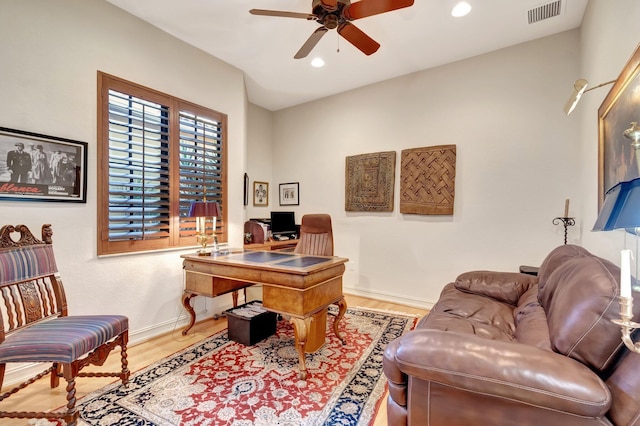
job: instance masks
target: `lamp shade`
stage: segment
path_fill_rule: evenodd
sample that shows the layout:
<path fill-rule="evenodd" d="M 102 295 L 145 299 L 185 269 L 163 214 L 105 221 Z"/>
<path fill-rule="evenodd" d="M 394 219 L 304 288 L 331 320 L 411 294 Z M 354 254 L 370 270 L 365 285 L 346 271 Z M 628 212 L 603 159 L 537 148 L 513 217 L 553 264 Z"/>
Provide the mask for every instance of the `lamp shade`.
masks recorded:
<path fill-rule="evenodd" d="M 217 202 L 205 201 L 200 201 L 198 202 L 193 202 L 190 207 L 188 217 L 216 217 L 220 216 L 220 210 Z"/>
<path fill-rule="evenodd" d="M 577 105 L 581 97 L 585 91 L 588 85 L 588 81 L 584 79 L 580 79 L 575 81 L 572 92 L 570 96 L 565 105 L 564 110 L 565 114 L 568 115 L 572 112 Z"/>
<path fill-rule="evenodd" d="M 592 231 L 607 231 L 622 228 L 632 230 L 635 234 L 635 228 L 640 227 L 640 177 L 629 181 L 621 182 L 613 187 L 606 193 L 604 202 Z"/>

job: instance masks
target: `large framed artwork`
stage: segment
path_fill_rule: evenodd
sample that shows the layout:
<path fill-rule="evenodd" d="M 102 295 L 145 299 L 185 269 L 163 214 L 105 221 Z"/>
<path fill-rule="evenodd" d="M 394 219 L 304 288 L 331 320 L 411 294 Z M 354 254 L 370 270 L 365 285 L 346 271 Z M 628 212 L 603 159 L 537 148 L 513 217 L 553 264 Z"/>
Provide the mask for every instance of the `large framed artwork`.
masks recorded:
<path fill-rule="evenodd" d="M 52 201 L 86 203 L 87 158 L 87 143 L 79 141 L 2 127 L 0 127 L 0 200 L 27 201 Z"/>
<path fill-rule="evenodd" d="M 400 192 L 400 212 L 406 214 L 437 215 L 452 215 L 454 211 L 456 160 L 456 145 L 439 145 L 435 146 L 409 149 L 401 151 Z"/>
<path fill-rule="evenodd" d="M 345 178 L 345 211 L 393 212 L 396 151 L 389 151 L 357 155 L 346 157 Z"/>
<path fill-rule="evenodd" d="M 598 196 L 598 210 L 602 205 L 605 193 L 618 182 L 631 180 L 640 176 L 640 153 L 631 145 L 635 142 L 624 135 L 625 131 L 640 121 L 640 45 L 628 61 L 598 110 L 599 145 Z"/>

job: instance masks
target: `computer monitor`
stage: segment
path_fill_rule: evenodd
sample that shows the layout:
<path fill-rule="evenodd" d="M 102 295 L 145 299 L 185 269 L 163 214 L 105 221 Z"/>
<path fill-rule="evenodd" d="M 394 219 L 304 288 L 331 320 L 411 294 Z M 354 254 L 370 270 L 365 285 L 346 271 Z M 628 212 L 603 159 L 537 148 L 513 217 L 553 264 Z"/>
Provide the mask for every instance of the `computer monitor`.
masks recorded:
<path fill-rule="evenodd" d="M 295 212 L 281 212 L 271 211 L 271 231 L 273 235 L 290 234 L 296 233 L 297 230 L 295 222 Z"/>

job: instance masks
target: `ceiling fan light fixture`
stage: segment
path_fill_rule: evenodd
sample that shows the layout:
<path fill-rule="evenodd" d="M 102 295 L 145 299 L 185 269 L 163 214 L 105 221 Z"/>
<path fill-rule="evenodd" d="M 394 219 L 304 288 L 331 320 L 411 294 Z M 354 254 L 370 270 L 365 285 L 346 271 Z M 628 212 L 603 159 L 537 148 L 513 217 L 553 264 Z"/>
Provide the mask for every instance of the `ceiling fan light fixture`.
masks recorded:
<path fill-rule="evenodd" d="M 316 68 L 320 68 L 324 66 L 325 65 L 325 61 L 321 58 L 320 57 L 316 57 L 311 61 L 311 65 Z"/>
<path fill-rule="evenodd" d="M 470 12 L 472 8 L 470 4 L 468 2 L 464 1 L 459 1 L 453 8 L 450 14 L 454 17 L 461 17 L 465 16 Z"/>

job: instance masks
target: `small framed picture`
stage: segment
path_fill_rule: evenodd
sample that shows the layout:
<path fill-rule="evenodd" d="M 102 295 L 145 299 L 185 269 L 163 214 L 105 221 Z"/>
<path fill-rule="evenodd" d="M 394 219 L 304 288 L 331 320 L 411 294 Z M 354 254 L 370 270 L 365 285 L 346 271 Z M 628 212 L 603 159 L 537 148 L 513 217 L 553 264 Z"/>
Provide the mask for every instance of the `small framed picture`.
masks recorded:
<path fill-rule="evenodd" d="M 279 203 L 281 206 L 290 205 L 299 205 L 299 182 L 293 183 L 284 183 L 279 185 Z"/>
<path fill-rule="evenodd" d="M 253 206 L 268 206 L 268 189 L 269 183 L 265 182 L 254 181 L 253 188 Z"/>

